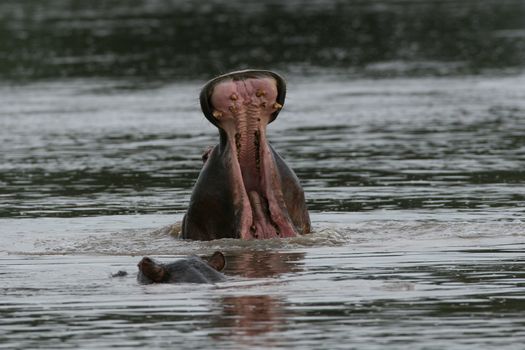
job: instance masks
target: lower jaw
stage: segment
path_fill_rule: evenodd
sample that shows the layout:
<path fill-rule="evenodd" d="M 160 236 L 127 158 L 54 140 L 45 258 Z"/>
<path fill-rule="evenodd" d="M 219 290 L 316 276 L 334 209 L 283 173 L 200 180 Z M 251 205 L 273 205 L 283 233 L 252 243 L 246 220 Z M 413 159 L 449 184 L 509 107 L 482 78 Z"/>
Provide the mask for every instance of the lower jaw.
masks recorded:
<path fill-rule="evenodd" d="M 265 191 L 259 191 L 252 190 L 243 194 L 243 208 L 240 219 L 241 225 L 239 231 L 240 238 L 245 239 L 264 239 L 294 237 L 298 235 L 286 212 L 274 201 L 272 204 L 272 199 L 267 198 Z"/>
<path fill-rule="evenodd" d="M 238 142 L 229 142 L 231 149 L 233 172 L 233 179 L 237 205 L 240 209 L 239 214 L 239 224 L 238 236 L 243 239 L 262 239 L 294 237 L 298 234 L 287 212 L 283 196 L 280 178 L 271 150 L 266 141 L 264 129 L 254 133 L 256 138 L 255 142 L 257 147 L 252 148 L 253 152 L 245 152 L 242 148 L 247 146 Z M 237 138 L 233 137 L 227 137 L 232 141 Z"/>
<path fill-rule="evenodd" d="M 242 238 L 250 239 L 254 238 L 257 239 L 265 239 L 283 237 L 292 237 L 296 235 L 295 232 L 288 230 L 285 225 L 280 225 L 274 221 L 271 214 L 267 208 L 269 207 L 266 199 L 262 194 L 255 191 L 249 191 L 248 196 L 252 217 L 252 224 L 248 232 L 243 235 L 241 234 Z"/>

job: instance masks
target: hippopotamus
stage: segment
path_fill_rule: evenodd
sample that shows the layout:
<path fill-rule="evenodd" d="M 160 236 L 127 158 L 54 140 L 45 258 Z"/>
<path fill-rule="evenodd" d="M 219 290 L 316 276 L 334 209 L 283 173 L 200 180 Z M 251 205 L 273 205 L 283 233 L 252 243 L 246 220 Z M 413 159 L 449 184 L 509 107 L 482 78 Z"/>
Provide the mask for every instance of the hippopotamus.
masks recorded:
<path fill-rule="evenodd" d="M 139 272 L 136 279 L 142 284 L 163 283 L 211 283 L 220 282 L 225 280 L 225 275 L 220 272 L 224 269 L 226 262 L 224 255 L 217 250 L 210 258 L 205 259 L 195 256 L 182 259 L 166 264 L 158 262 L 148 257 L 144 257 L 138 264 Z"/>
<path fill-rule="evenodd" d="M 205 84 L 200 93 L 200 102 L 203 114 L 219 131 L 220 142 L 202 157 L 205 162 L 194 187 L 188 209 L 183 219 L 180 236 L 185 239 L 206 240 L 225 238 L 262 239 L 282 237 L 292 237 L 310 232 L 311 225 L 303 191 L 295 174 L 269 143 L 266 136 L 266 126 L 275 120 L 283 107 L 286 93 L 286 85 L 284 79 L 274 72 L 261 70 L 246 70 L 229 73 L 215 78 Z"/>

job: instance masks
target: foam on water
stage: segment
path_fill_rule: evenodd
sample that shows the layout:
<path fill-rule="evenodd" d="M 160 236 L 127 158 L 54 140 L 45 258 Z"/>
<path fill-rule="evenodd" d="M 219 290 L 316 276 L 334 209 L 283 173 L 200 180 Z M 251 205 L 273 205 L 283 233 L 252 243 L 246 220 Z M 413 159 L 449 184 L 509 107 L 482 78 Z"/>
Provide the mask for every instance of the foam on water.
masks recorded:
<path fill-rule="evenodd" d="M 475 240 L 494 239 L 503 242 L 507 240 L 520 240 L 525 234 L 525 227 L 522 221 L 500 221 L 438 220 L 436 215 L 432 221 L 425 220 L 425 215 L 419 220 L 404 219 L 401 213 L 398 219 L 382 218 L 380 213 L 362 216 L 338 213 L 313 213 L 314 230 L 311 234 L 287 239 L 255 240 L 249 241 L 230 239 L 224 239 L 205 242 L 180 240 L 171 235 L 172 225 L 166 225 L 176 221 L 176 217 L 163 215 L 119 216 L 69 219 L 66 225 L 63 219 L 42 218 L 18 220 L 0 220 L 6 233 L 3 237 L 4 243 L 0 254 L 51 255 L 104 255 L 125 256 L 158 255 L 175 256 L 189 254 L 203 254 L 216 250 L 230 251 L 253 250 L 289 250 L 322 247 L 341 247 L 370 246 L 384 249 L 411 241 L 417 248 L 440 241 L 446 246 L 477 244 Z M 385 241 L 389 242 L 387 246 L 382 246 Z"/>

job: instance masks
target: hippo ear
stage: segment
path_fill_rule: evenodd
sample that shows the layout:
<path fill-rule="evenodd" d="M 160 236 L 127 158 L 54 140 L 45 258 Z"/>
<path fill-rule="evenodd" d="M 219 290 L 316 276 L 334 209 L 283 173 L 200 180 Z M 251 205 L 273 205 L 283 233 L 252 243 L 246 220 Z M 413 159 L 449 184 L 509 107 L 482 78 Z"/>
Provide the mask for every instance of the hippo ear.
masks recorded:
<path fill-rule="evenodd" d="M 226 262 L 224 255 L 219 251 L 216 251 L 207 261 L 210 266 L 218 271 L 220 271 L 224 269 Z"/>

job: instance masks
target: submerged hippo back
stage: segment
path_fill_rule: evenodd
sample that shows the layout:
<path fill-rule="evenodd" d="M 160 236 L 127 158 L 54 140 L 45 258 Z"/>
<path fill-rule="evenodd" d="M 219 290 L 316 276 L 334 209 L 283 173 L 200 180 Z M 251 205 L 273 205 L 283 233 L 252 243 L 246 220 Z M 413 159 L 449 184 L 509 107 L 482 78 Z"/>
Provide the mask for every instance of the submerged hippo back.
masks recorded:
<path fill-rule="evenodd" d="M 176 261 L 166 265 L 166 268 L 170 276 L 169 283 L 210 283 L 223 281 L 225 278 L 223 274 L 209 266 L 208 264 L 200 258 L 195 256 L 196 257 L 190 257 L 184 260 Z"/>

